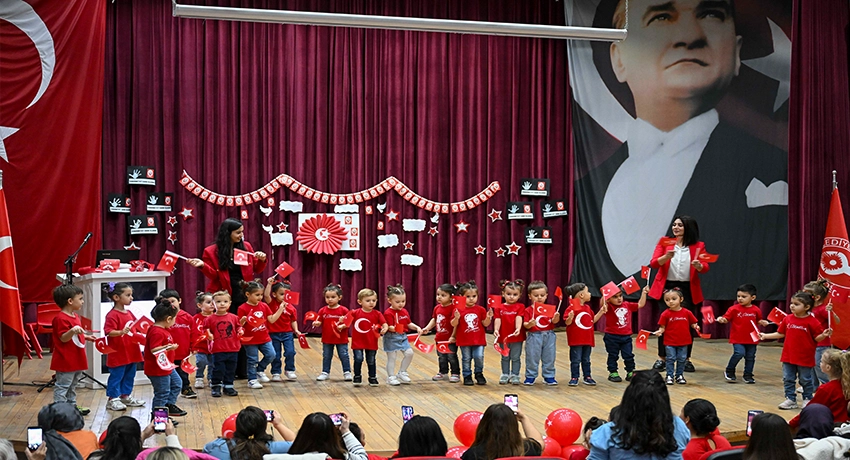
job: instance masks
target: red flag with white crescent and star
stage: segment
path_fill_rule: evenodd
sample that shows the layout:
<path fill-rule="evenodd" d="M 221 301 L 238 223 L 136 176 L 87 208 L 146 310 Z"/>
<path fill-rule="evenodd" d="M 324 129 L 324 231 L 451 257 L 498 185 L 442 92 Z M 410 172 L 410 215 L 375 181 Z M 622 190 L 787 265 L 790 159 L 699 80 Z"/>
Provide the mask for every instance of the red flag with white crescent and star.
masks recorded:
<path fill-rule="evenodd" d="M 6 205 L 5 192 L 2 185 L 2 177 L 0 177 L 0 321 L 4 327 L 3 336 L 3 353 L 18 356 L 19 364 L 26 350 L 25 336 L 23 322 L 22 304 L 18 285 L 16 268 L 9 222 Z"/>
<path fill-rule="evenodd" d="M 819 270 L 819 276 L 827 280 L 833 285 L 846 289 L 850 288 L 850 244 L 838 189 L 836 187 L 832 193 Z M 842 349 L 850 348 L 850 322 L 845 321 L 838 323 L 833 322 L 832 344 Z M 838 302 L 833 298 L 833 309 L 840 318 L 850 317 L 850 305 L 846 302 Z"/>
<path fill-rule="evenodd" d="M 648 339 L 652 332 L 645 330 L 640 330 L 637 336 L 635 346 L 640 349 L 647 350 L 647 343 Z"/>

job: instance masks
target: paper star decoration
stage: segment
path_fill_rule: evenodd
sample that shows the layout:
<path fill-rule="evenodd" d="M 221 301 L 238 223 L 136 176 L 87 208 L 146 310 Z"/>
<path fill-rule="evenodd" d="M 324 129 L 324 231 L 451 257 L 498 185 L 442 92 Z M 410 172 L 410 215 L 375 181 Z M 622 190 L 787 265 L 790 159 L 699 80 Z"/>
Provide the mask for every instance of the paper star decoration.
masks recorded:
<path fill-rule="evenodd" d="M 742 63 L 772 79 L 776 80 L 779 83 L 773 109 L 775 113 L 789 98 L 790 93 L 791 53 L 791 42 L 781 27 L 768 18 L 767 20 L 771 31 L 773 46 L 773 52 L 763 57 L 741 61 Z"/>
<path fill-rule="evenodd" d="M 454 224 L 457 229 L 457 233 L 463 232 L 467 232 L 468 234 L 468 229 L 469 225 L 468 223 L 462 220 L 461 221 L 455 224 Z"/>
<path fill-rule="evenodd" d="M 167 221 L 167 223 L 173 227 L 178 224 L 177 216 L 168 216 Z"/>
<path fill-rule="evenodd" d="M 414 243 L 409 241 L 406 241 L 404 244 L 403 242 L 404 250 L 412 251 L 414 246 Z"/>
<path fill-rule="evenodd" d="M 391 209 L 391 210 L 386 214 L 388 222 L 393 220 L 398 221 L 399 219 L 399 213 Z"/>
<path fill-rule="evenodd" d="M 476 256 L 477 255 L 484 255 L 485 253 L 486 248 L 482 246 L 480 244 L 474 248 Z"/>
<path fill-rule="evenodd" d="M 175 245 L 177 240 L 177 232 L 176 232 L 169 230 L 167 240 L 173 245 Z"/>
<path fill-rule="evenodd" d="M 488 215 L 489 218 L 491 218 L 491 222 L 494 222 L 498 220 L 503 220 L 502 217 L 502 211 L 498 211 L 495 209 L 491 209 L 490 213 Z"/>
<path fill-rule="evenodd" d="M 437 229 L 437 227 L 430 227 L 430 229 L 428 231 L 429 235 L 433 237 L 434 237 L 439 233 Z"/>
<path fill-rule="evenodd" d="M 506 252 L 507 252 L 504 248 L 500 247 L 495 250 L 497 257 L 505 257 Z"/>
<path fill-rule="evenodd" d="M 511 243 L 511 244 L 505 247 L 507 250 L 508 254 L 515 255 L 519 256 L 518 255 L 518 251 L 522 248 L 514 242 Z"/>
<path fill-rule="evenodd" d="M 141 248 L 136 245 L 135 242 L 130 242 L 132 243 L 128 246 L 124 246 L 124 249 L 127 250 L 140 250 Z"/>
<path fill-rule="evenodd" d="M 180 213 L 177 213 L 183 216 L 184 221 L 194 218 L 193 214 L 194 210 L 193 208 L 189 208 L 183 207 Z"/>
<path fill-rule="evenodd" d="M 287 231 L 288 227 L 288 225 L 284 223 L 280 223 L 276 225 L 279 232 L 283 232 Z"/>

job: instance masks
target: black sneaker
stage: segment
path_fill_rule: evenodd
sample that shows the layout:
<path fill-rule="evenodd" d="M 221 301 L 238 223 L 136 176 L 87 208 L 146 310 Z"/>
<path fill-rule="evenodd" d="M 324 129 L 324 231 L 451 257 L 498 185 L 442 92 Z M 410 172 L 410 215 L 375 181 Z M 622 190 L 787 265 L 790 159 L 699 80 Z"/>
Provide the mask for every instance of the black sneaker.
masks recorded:
<path fill-rule="evenodd" d="M 619 375 L 617 371 L 609 373 L 608 380 L 614 382 L 622 382 L 622 378 Z"/>
<path fill-rule="evenodd" d="M 211 388 L 211 396 L 215 398 L 221 397 L 222 396 L 222 392 L 221 385 L 212 385 Z"/>
<path fill-rule="evenodd" d="M 229 396 L 237 396 L 239 392 L 232 387 L 225 387 L 223 390 L 224 395 Z"/>
<path fill-rule="evenodd" d="M 177 427 L 179 424 L 179 422 L 174 419 L 170 417 L 169 418 L 169 419 L 174 427 Z"/>
<path fill-rule="evenodd" d="M 77 405 L 76 404 L 76 408 L 81 415 L 84 416 L 88 415 L 91 411 L 89 408 Z"/>
<path fill-rule="evenodd" d="M 369 377 L 368 380 L 369 386 L 374 387 L 375 387 L 379 386 L 379 382 L 377 378 L 375 377 Z"/>
<path fill-rule="evenodd" d="M 353 377 L 353 385 L 358 387 L 362 385 L 362 377 L 361 375 L 357 375 Z"/>
<path fill-rule="evenodd" d="M 481 385 L 486 385 L 487 381 L 483 374 L 484 373 L 476 373 L 475 376 L 475 380 L 476 384 Z"/>
<path fill-rule="evenodd" d="M 736 377 L 735 372 L 724 371 L 724 377 L 727 382 L 732 383 L 736 382 Z"/>
<path fill-rule="evenodd" d="M 187 388 L 183 390 L 182 389 L 181 394 L 182 396 L 188 399 L 193 399 L 197 398 L 197 393 L 195 392 L 190 388 Z"/>
<path fill-rule="evenodd" d="M 744 376 L 743 379 L 746 384 L 755 384 L 756 382 L 753 377 L 754 376 Z"/>
<path fill-rule="evenodd" d="M 634 375 L 634 371 L 628 371 L 625 378 L 626 381 L 629 382 L 631 381 Z"/>
<path fill-rule="evenodd" d="M 464 376 L 463 379 L 463 385 L 471 386 L 475 384 L 475 383 L 473 380 L 472 376 Z"/>
<path fill-rule="evenodd" d="M 169 416 L 183 416 L 187 415 L 187 412 L 178 407 L 177 405 L 173 404 L 169 404 L 165 406 L 169 409 L 168 410 Z"/>
<path fill-rule="evenodd" d="M 688 372 L 692 373 L 696 371 L 694 366 L 692 362 L 689 360 L 685 362 L 684 372 Z"/>
<path fill-rule="evenodd" d="M 652 369 L 662 371 L 666 369 L 666 361 L 658 358 L 652 367 Z"/>

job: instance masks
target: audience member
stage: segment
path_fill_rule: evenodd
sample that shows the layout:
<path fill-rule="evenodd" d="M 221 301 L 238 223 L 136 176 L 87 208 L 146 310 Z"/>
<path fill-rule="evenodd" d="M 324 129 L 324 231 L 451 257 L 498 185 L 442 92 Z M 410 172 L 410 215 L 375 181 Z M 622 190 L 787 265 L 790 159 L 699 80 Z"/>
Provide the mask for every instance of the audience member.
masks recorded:
<path fill-rule="evenodd" d="M 810 438 L 821 439 L 833 435 L 834 423 L 833 415 L 831 409 L 825 405 L 814 403 L 810 403 L 800 412 L 797 431 L 794 437 L 796 439 Z"/>
<path fill-rule="evenodd" d="M 38 425 L 42 428 L 47 460 L 82 460 L 99 448 L 96 435 L 92 431 L 82 429 L 84 425 L 83 417 L 77 409 L 75 403 L 61 402 L 55 402 L 41 408 L 38 415 Z"/>
<path fill-rule="evenodd" d="M 785 420 L 781 417 L 772 413 L 763 413 L 754 417 L 751 424 L 752 434 L 742 456 L 743 460 L 798 460 L 799 458 L 795 449 L 790 430 Z"/>
<path fill-rule="evenodd" d="M 445 457 L 448 447 L 447 442 L 438 423 L 431 417 L 415 415 L 406 423 L 402 427 L 398 440 L 398 450 L 394 458 L 411 457 Z"/>
<path fill-rule="evenodd" d="M 349 429 L 351 432 L 364 448 L 365 450 L 366 444 L 366 437 L 365 433 L 358 424 L 354 422 L 350 422 Z M 386 460 L 386 457 L 383 457 L 373 454 L 367 452 L 368 460 Z"/>
<path fill-rule="evenodd" d="M 310 414 L 305 417 L 289 450 L 289 454 L 299 454 L 322 453 L 333 459 L 358 460 L 367 460 L 367 455 L 363 447 L 350 430 L 350 421 L 348 415 L 344 413 L 339 413 L 341 424 L 337 427 L 326 413 L 315 412 Z M 284 457 L 277 455 L 266 455 L 263 460 L 276 460 Z"/>
<path fill-rule="evenodd" d="M 608 422 L 606 420 L 593 416 L 588 419 L 583 428 L 583 439 L 581 444 L 583 449 L 571 452 L 569 460 L 585 460 L 588 456 L 590 452 L 590 438 L 594 429 L 595 430 Z"/>
<path fill-rule="evenodd" d="M 189 460 L 189 456 L 180 448 L 167 446 L 168 447 L 161 447 L 152 452 L 147 458 L 150 460 Z"/>
<path fill-rule="evenodd" d="M 12 444 L 8 440 L 4 439 L 0 439 L 0 460 L 17 460 L 17 457 L 15 453 Z"/>
<path fill-rule="evenodd" d="M 296 437 L 294 432 L 284 425 L 281 415 L 275 411 L 271 411 L 272 421 L 268 421 L 265 411 L 254 406 L 248 406 L 239 412 L 236 419 L 236 429 L 232 439 L 219 438 L 205 445 L 202 451 L 220 460 L 262 460 L 264 455 L 271 454 L 283 454 L 288 452 L 293 444 L 292 442 Z M 267 431 L 267 427 L 269 422 L 282 437 L 284 441 L 274 441 L 272 436 Z"/>
<path fill-rule="evenodd" d="M 503 403 L 490 405 L 484 413 L 476 430 L 475 440 L 462 456 L 462 460 L 491 460 L 504 457 L 527 456 L 540 456 L 542 452 L 541 441 L 542 437 L 529 419 L 519 411 L 515 412 Z M 517 422 L 522 425 L 525 438 L 521 435 Z"/>
<path fill-rule="evenodd" d="M 720 421 L 717 415 L 715 406 L 710 402 L 704 399 L 694 399 L 687 402 L 683 408 L 680 417 L 689 429 L 691 438 L 683 453 L 683 460 L 699 460 L 704 453 L 731 447 L 729 441 L 720 434 L 719 427 Z"/>

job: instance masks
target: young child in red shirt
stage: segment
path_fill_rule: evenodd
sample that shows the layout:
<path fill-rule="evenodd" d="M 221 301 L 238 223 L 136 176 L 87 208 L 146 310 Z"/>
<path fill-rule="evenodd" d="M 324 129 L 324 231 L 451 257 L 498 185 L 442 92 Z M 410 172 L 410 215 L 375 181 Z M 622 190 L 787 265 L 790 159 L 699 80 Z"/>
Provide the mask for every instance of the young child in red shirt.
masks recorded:
<path fill-rule="evenodd" d="M 378 337 L 387 331 L 388 326 L 383 315 L 375 309 L 378 299 L 377 294 L 374 290 L 366 288 L 359 291 L 357 302 L 361 307 L 349 313 L 351 321 L 351 346 L 354 357 L 354 367 L 353 386 L 362 386 L 362 364 L 365 358 L 368 370 L 368 381 L 370 386 L 378 386 L 378 381 L 376 375 L 376 356 L 378 348 Z M 346 318 L 341 318 L 339 322 L 344 322 Z"/>
<path fill-rule="evenodd" d="M 455 310 L 451 325 L 456 329 L 456 342 L 461 351 L 462 361 L 463 384 L 468 386 L 477 384 L 486 385 L 486 379 L 483 374 L 484 358 L 484 350 L 486 343 L 485 328 L 489 326 L 493 317 L 493 310 L 486 310 L 477 304 L 479 293 L 475 280 L 457 284 L 456 290 L 457 295 L 465 298 L 465 308 Z M 475 380 L 473 383 L 473 371 L 470 366 L 474 359 L 474 374 Z"/>
<path fill-rule="evenodd" d="M 606 302 L 603 296 L 602 305 L 607 308 L 605 315 L 606 321 L 603 339 L 607 354 L 608 381 L 621 382 L 622 378 L 618 372 L 618 360 L 621 354 L 626 372 L 625 381 L 631 381 L 635 367 L 632 339 L 632 314 L 645 306 L 649 287 L 647 286 L 642 289 L 640 298 L 637 303 L 624 300 L 622 290 L 610 297 Z"/>
<path fill-rule="evenodd" d="M 557 341 L 553 326 L 561 320 L 560 312 L 556 311 L 552 318 L 537 314 L 535 310 L 535 304 L 545 304 L 548 297 L 548 288 L 544 282 L 539 280 L 530 281 L 527 289 L 530 306 L 526 308 L 523 318 L 523 325 L 526 330 L 526 370 L 524 384 L 529 386 L 534 385 L 539 369 L 546 385 L 551 386 L 557 385 L 555 364 L 557 345 Z"/>
<path fill-rule="evenodd" d="M 213 314 L 215 310 L 215 305 L 213 301 L 212 294 L 208 292 L 199 292 L 196 297 L 196 305 L 199 311 L 193 318 L 197 334 L 193 334 L 191 350 L 195 355 L 197 371 L 196 369 L 194 389 L 204 389 L 204 376 L 206 372 L 207 380 L 212 381 L 213 365 L 213 357 L 210 352 L 209 341 L 206 336 L 206 330 L 204 326 L 206 318 Z"/>
<path fill-rule="evenodd" d="M 413 330 L 421 335 L 421 328 L 413 322 L 408 311 L 404 308 L 406 304 L 406 294 L 402 285 L 398 284 L 394 286 L 388 286 L 386 296 L 390 306 L 384 313 L 384 317 L 387 323 L 388 327 L 383 339 L 383 347 L 387 355 L 387 362 L 386 366 L 388 377 L 387 384 L 396 386 L 402 383 L 407 384 L 411 382 L 407 370 L 413 359 L 413 352 L 407 337 L 407 330 Z M 397 374 L 394 370 L 398 352 L 402 352 L 403 357 Z"/>
<path fill-rule="evenodd" d="M 731 323 L 731 329 L 729 339 L 729 343 L 733 345 L 733 353 L 724 372 L 724 377 L 727 382 L 732 383 L 736 382 L 736 367 L 743 357 L 745 363 L 744 368 L 743 379 L 746 384 L 755 384 L 753 373 L 758 340 L 758 336 L 752 337 L 759 332 L 756 325 L 767 326 L 769 322 L 762 319 L 760 309 L 752 305 L 757 293 L 755 285 L 749 284 L 743 284 L 737 288 L 737 303 L 732 305 L 723 316 L 717 318 L 717 322 L 721 324 Z"/>
<path fill-rule="evenodd" d="M 267 325 L 275 355 L 271 363 L 272 381 L 282 381 L 281 374 L 282 369 L 287 380 L 296 380 L 297 376 L 295 365 L 296 350 L 294 344 L 294 337 L 302 335 L 298 328 L 297 317 L 297 311 L 294 306 L 285 301 L 286 294 L 291 288 L 289 281 L 276 282 L 276 276 L 268 278 L 263 298 L 273 313 L 281 309 L 285 310 L 278 320 Z"/>
<path fill-rule="evenodd" d="M 848 421 L 848 402 L 850 402 L 850 372 L 844 372 L 850 369 L 850 353 L 831 348 L 823 353 L 819 366 L 822 372 L 828 376 L 828 381 L 820 386 L 815 393 L 809 404 L 820 404 L 829 408 L 833 415 L 834 424 L 841 424 Z M 800 420 L 800 413 L 788 422 L 789 426 L 795 429 L 799 428 Z"/>
<path fill-rule="evenodd" d="M 821 279 L 804 284 L 803 291 L 808 293 L 813 297 L 814 303 L 811 313 L 820 323 L 824 329 L 829 327 L 831 313 L 833 306 L 830 300 L 829 289 L 826 279 Z M 817 364 L 821 361 L 822 354 L 832 346 L 831 337 L 828 337 L 816 344 L 814 361 L 816 364 L 813 370 L 813 378 L 814 390 L 816 391 L 821 384 L 827 383 L 829 379 L 827 375 L 823 373 Z"/>
<path fill-rule="evenodd" d="M 183 360 L 187 359 L 191 353 L 192 339 L 196 332 L 194 317 L 181 308 L 182 300 L 179 293 L 173 289 L 165 289 L 159 293 L 159 296 L 154 300 L 158 303 L 161 300 L 169 300 L 177 309 L 177 315 L 174 323 L 169 331 L 178 347 L 174 352 L 173 356 L 176 367 L 175 370 L 181 379 L 181 395 L 186 398 L 191 399 L 197 398 L 197 394 L 193 390 L 190 385 L 189 376 L 181 367 Z"/>
<path fill-rule="evenodd" d="M 151 311 L 151 316 L 155 323 L 147 330 L 144 357 L 144 370 L 152 385 L 154 394 L 152 408 L 166 407 L 170 416 L 183 416 L 188 413 L 177 406 L 176 402 L 182 386 L 181 378 L 178 374 L 174 365 L 174 353 L 180 347 L 174 340 L 169 330 L 174 324 L 179 308 L 166 299 L 161 299 Z"/>
<path fill-rule="evenodd" d="M 240 326 L 237 316 L 229 312 L 231 297 L 227 291 L 219 291 L 213 294 L 213 300 L 215 304 L 215 314 L 206 317 L 204 327 L 208 335 L 209 350 L 213 357 L 213 372 L 211 382 L 211 397 L 221 397 L 223 393 L 228 396 L 238 396 L 238 391 L 233 387 L 239 351 L 241 347 L 240 338 L 244 332 Z"/>
<path fill-rule="evenodd" d="M 667 373 L 666 384 L 671 386 L 674 382 L 674 365 L 675 367 L 675 382 L 679 384 L 686 384 L 687 382 L 683 375 L 685 364 L 687 360 L 687 346 L 692 343 L 692 337 L 688 328 L 691 327 L 699 331 L 696 317 L 688 310 L 682 308 L 683 294 L 677 287 L 665 291 L 663 298 L 668 307 L 661 315 L 658 323 L 660 327 L 652 334 L 658 336 L 664 335 L 664 343 L 666 350 L 666 369 Z"/>
<path fill-rule="evenodd" d="M 594 325 L 607 311 L 607 306 L 603 303 L 599 311 L 595 315 L 590 307 L 586 304 L 591 298 L 588 287 L 583 283 L 574 283 L 567 287 L 566 291 L 570 298 L 577 300 L 576 304 L 571 305 L 564 319 L 566 326 L 567 339 L 570 350 L 570 361 L 571 377 L 568 386 L 577 386 L 579 381 L 579 370 L 581 370 L 583 384 L 592 386 L 597 385 L 591 374 L 591 365 L 590 358 L 592 350 L 595 345 Z M 590 320 L 584 320 L 585 316 Z"/>
<path fill-rule="evenodd" d="M 248 300 L 238 308 L 237 315 L 245 331 L 243 346 L 246 351 L 248 386 L 252 389 L 259 389 L 264 388 L 262 384 L 271 381 L 265 374 L 265 369 L 272 361 L 275 356 L 274 348 L 268 331 L 267 324 L 275 324 L 286 309 L 278 309 L 274 314 L 268 305 L 262 301 L 264 289 L 258 279 L 244 284 L 244 292 Z M 263 353 L 263 358 L 259 361 L 259 353 Z"/>
<path fill-rule="evenodd" d="M 85 348 L 85 340 L 95 341 L 95 337 L 82 328 L 80 317 L 76 312 L 82 308 L 83 302 L 83 290 L 76 285 L 60 285 L 53 290 L 54 303 L 62 309 L 54 318 L 52 322 L 52 336 L 53 348 L 50 369 L 55 372 L 54 402 L 69 402 L 76 405 L 76 387 L 88 366 Z M 77 406 L 82 415 L 87 415 L 91 410 Z"/>
<path fill-rule="evenodd" d="M 108 346 L 116 351 L 106 354 L 106 364 L 109 369 L 109 375 L 107 383 L 107 395 L 109 399 L 106 408 L 115 411 L 123 411 L 128 406 L 137 407 L 144 406 L 145 402 L 137 400 L 131 396 L 134 386 L 134 382 L 137 370 L 137 363 L 144 361 L 138 344 L 126 337 L 137 319 L 133 313 L 126 308 L 133 302 L 133 290 L 129 283 L 108 283 L 107 295 L 113 302 L 113 307 L 106 315 L 104 323 L 104 332 L 108 338 Z"/>
<path fill-rule="evenodd" d="M 525 329 L 523 325 L 524 305 L 518 303 L 524 286 L 523 280 L 518 279 L 514 280 L 500 280 L 501 293 L 504 301 L 500 308 L 494 310 L 494 342 L 501 343 L 508 348 L 510 354 L 501 356 L 501 372 L 499 384 L 507 384 L 520 385 L 519 375 L 521 368 L 520 360 L 525 339 Z"/>
<path fill-rule="evenodd" d="M 803 390 L 803 405 L 807 404 L 812 398 L 814 390 L 812 368 L 815 364 L 814 359 L 815 348 L 817 343 L 832 335 L 832 328 L 824 329 L 820 323 L 810 312 L 814 305 L 814 300 L 811 295 L 800 290 L 792 296 L 790 308 L 792 314 L 785 317 L 780 324 L 776 333 L 760 333 L 760 340 L 785 338 L 781 358 L 783 373 L 784 389 L 786 400 L 778 405 L 779 409 L 787 410 L 799 408 L 796 402 L 795 384 L 798 377 Z"/>
<path fill-rule="evenodd" d="M 451 319 L 454 315 L 455 309 L 452 300 L 455 290 L 454 284 L 444 283 L 437 288 L 436 297 L 437 304 L 433 310 L 432 317 L 428 324 L 421 331 L 425 334 L 436 328 L 435 341 L 438 345 L 438 373 L 433 376 L 431 380 L 438 381 L 447 380 L 452 383 L 460 382 L 460 367 L 457 353 L 458 349 L 456 344 L 455 329 L 451 324 Z M 440 352 L 439 345 L 444 345 L 447 352 Z"/>
<path fill-rule="evenodd" d="M 342 365 L 344 381 L 352 381 L 351 366 L 348 350 L 348 329 L 338 321 L 345 317 L 349 310 L 345 307 L 340 305 L 343 295 L 341 286 L 334 284 L 329 284 L 322 290 L 326 305 L 318 311 L 318 318 L 312 323 L 314 327 L 322 327 L 323 358 L 322 367 L 322 372 L 317 378 L 318 382 L 329 379 L 334 350 L 335 348 Z"/>

